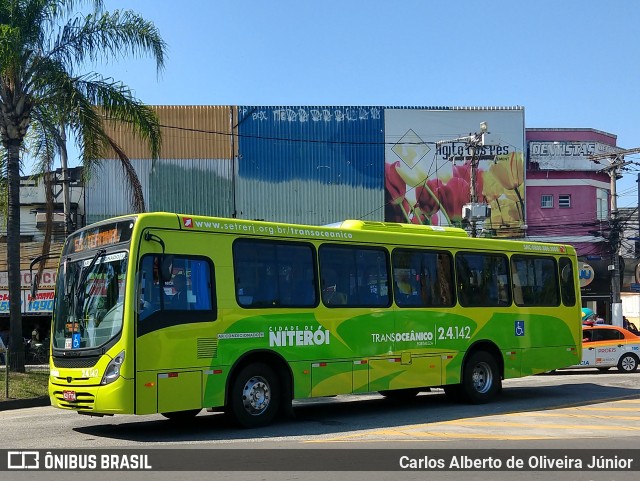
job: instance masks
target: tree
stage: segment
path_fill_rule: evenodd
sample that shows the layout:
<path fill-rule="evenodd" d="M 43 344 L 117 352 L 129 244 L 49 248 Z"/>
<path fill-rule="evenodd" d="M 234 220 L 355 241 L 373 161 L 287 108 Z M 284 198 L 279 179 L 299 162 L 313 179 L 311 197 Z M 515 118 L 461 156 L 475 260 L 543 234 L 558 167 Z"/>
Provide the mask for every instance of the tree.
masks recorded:
<path fill-rule="evenodd" d="M 102 0 L 0 0 L 0 139 L 3 151 L 2 165 L 7 186 L 7 257 L 11 339 L 12 351 L 18 352 L 17 361 L 11 368 L 20 371 L 24 370 L 24 356 L 20 355 L 23 344 L 20 305 L 20 207 L 19 196 L 21 156 L 29 146 L 32 155 L 40 159 L 44 170 L 50 169 L 53 157 L 64 145 L 65 132 L 69 132 L 77 144 L 85 172 L 91 172 L 109 148 L 114 149 L 130 179 L 134 195 L 141 196 L 137 178 L 126 155 L 107 134 L 105 127 L 108 121 L 121 122 L 131 127 L 132 131 L 147 142 L 153 157 L 158 157 L 161 143 L 160 126 L 155 112 L 137 100 L 130 89 L 122 83 L 94 72 L 79 75 L 78 71 L 107 60 L 124 58 L 129 55 L 149 55 L 155 60 L 158 73 L 162 72 L 167 47 L 155 26 L 131 11 L 104 12 Z M 88 6 L 89 13 L 80 13 L 79 8 Z"/>

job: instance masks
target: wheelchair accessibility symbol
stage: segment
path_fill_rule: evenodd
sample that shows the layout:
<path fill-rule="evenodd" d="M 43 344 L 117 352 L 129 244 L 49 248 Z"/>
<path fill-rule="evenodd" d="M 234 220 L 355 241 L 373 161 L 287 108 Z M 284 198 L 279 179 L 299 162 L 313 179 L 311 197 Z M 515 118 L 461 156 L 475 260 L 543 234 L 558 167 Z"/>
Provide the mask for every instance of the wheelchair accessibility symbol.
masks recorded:
<path fill-rule="evenodd" d="M 525 332 L 524 321 L 520 320 L 516 320 L 518 321 L 515 321 L 515 336 L 520 337 L 525 335 Z"/>
<path fill-rule="evenodd" d="M 72 342 L 72 347 L 73 349 L 77 349 L 81 347 L 81 334 L 79 333 L 74 333 L 72 337 L 73 341 Z"/>

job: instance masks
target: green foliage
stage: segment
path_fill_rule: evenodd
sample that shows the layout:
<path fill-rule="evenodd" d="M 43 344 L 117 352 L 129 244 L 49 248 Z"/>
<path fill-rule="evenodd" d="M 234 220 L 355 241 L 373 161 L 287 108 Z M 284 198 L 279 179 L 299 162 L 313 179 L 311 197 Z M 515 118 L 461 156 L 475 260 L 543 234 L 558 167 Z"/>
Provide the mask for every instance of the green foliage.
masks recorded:
<path fill-rule="evenodd" d="M 120 82 L 91 71 L 91 67 L 134 56 L 148 55 L 154 59 L 159 73 L 164 67 L 166 45 L 154 25 L 131 11 L 105 12 L 102 0 L 0 0 L 0 127 L 1 183 L 5 183 L 7 190 L 0 193 L 6 201 L 8 277 L 10 300 L 11 341 L 17 345 L 23 339 L 20 312 L 20 250 L 19 246 L 20 224 L 19 188 L 21 157 L 28 151 L 37 158 L 43 171 L 50 171 L 54 157 L 65 145 L 66 131 L 72 133 L 81 154 L 81 161 L 86 170 L 93 168 L 109 147 L 115 149 L 135 193 L 132 197 L 133 211 L 145 209 L 139 182 L 126 153 L 119 150 L 105 129 L 105 120 L 123 123 L 148 144 L 153 155 L 158 156 L 161 143 L 160 127 L 156 113 L 135 98 L 131 89 Z M 89 12 L 78 9 L 89 6 Z M 17 365 L 16 370 L 21 371 L 24 366 Z"/>
<path fill-rule="evenodd" d="M 3 144 L 8 140 L 24 141 L 29 128 L 37 130 L 36 141 L 41 146 L 60 143 L 59 126 L 64 123 L 74 135 L 85 165 L 91 167 L 111 145 L 104 127 L 104 119 L 123 122 L 148 143 L 154 156 L 159 154 L 161 136 L 156 113 L 135 98 L 132 91 L 122 83 L 94 72 L 79 74 L 78 70 L 114 60 L 145 55 L 154 57 L 159 72 L 163 69 L 166 46 L 155 26 L 131 11 L 103 12 L 101 1 L 45 0 L 3 0 L 0 4 L 0 99 L 3 109 L 0 119 Z M 94 12 L 83 15 L 74 12 L 81 4 L 91 4 Z M 51 156 L 51 149 L 36 148 L 36 152 Z"/>
<path fill-rule="evenodd" d="M 49 372 L 29 372 L 23 373 L 9 372 L 9 399 L 28 399 L 48 395 L 48 382 Z M 6 370 L 2 369 L 0 372 L 0 410 L 1 408 L 1 402 L 5 400 L 6 376 Z"/>

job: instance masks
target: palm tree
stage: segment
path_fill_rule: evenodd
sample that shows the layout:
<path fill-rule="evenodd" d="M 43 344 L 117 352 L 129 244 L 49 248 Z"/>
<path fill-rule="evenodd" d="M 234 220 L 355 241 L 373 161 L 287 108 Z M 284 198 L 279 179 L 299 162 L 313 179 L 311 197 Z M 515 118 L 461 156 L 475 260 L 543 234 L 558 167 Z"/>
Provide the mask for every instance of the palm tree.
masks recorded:
<path fill-rule="evenodd" d="M 7 256 L 10 309 L 11 347 L 20 354 L 23 345 L 20 304 L 20 213 L 19 190 L 21 155 L 29 146 L 45 167 L 49 166 L 53 157 L 64 145 L 64 131 L 68 132 L 75 138 L 85 171 L 89 171 L 99 163 L 99 159 L 110 148 L 114 148 L 134 183 L 137 179 L 125 154 L 106 133 L 105 121 L 125 122 L 138 135 L 148 143 L 152 156 L 158 157 L 161 141 L 160 129 L 157 114 L 137 100 L 130 89 L 122 83 L 94 72 L 79 75 L 78 70 L 105 60 L 122 58 L 128 55 L 149 55 L 154 59 L 159 73 L 163 69 L 166 46 L 154 25 L 131 11 L 104 12 L 102 0 L 0 0 L 0 138 L 3 152 L 2 165 L 7 185 Z M 24 371 L 24 356 L 18 355 L 13 370 Z M 87 15 L 78 13 L 80 6 L 89 7 Z"/>

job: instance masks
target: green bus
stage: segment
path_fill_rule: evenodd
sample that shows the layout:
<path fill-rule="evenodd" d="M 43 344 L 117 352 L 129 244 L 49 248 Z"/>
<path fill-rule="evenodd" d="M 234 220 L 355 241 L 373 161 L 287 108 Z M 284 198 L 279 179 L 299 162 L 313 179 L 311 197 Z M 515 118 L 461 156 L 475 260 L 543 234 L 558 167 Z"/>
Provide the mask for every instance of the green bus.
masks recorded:
<path fill-rule="evenodd" d="M 52 321 L 49 394 L 54 407 L 95 415 L 160 413 L 171 420 L 193 417 L 203 409 L 228 412 L 242 427 L 266 426 L 279 413 L 290 412 L 292 400 L 344 394 L 378 392 L 387 397 L 407 398 L 433 387 L 442 387 L 448 396 L 474 403 L 489 402 L 501 389 L 503 379 L 521 377 L 580 363 L 581 324 L 577 258 L 572 246 L 468 237 L 463 229 L 351 220 L 324 227 L 163 213 L 146 213 L 107 220 L 81 229 L 67 238 L 60 261 Z"/>

